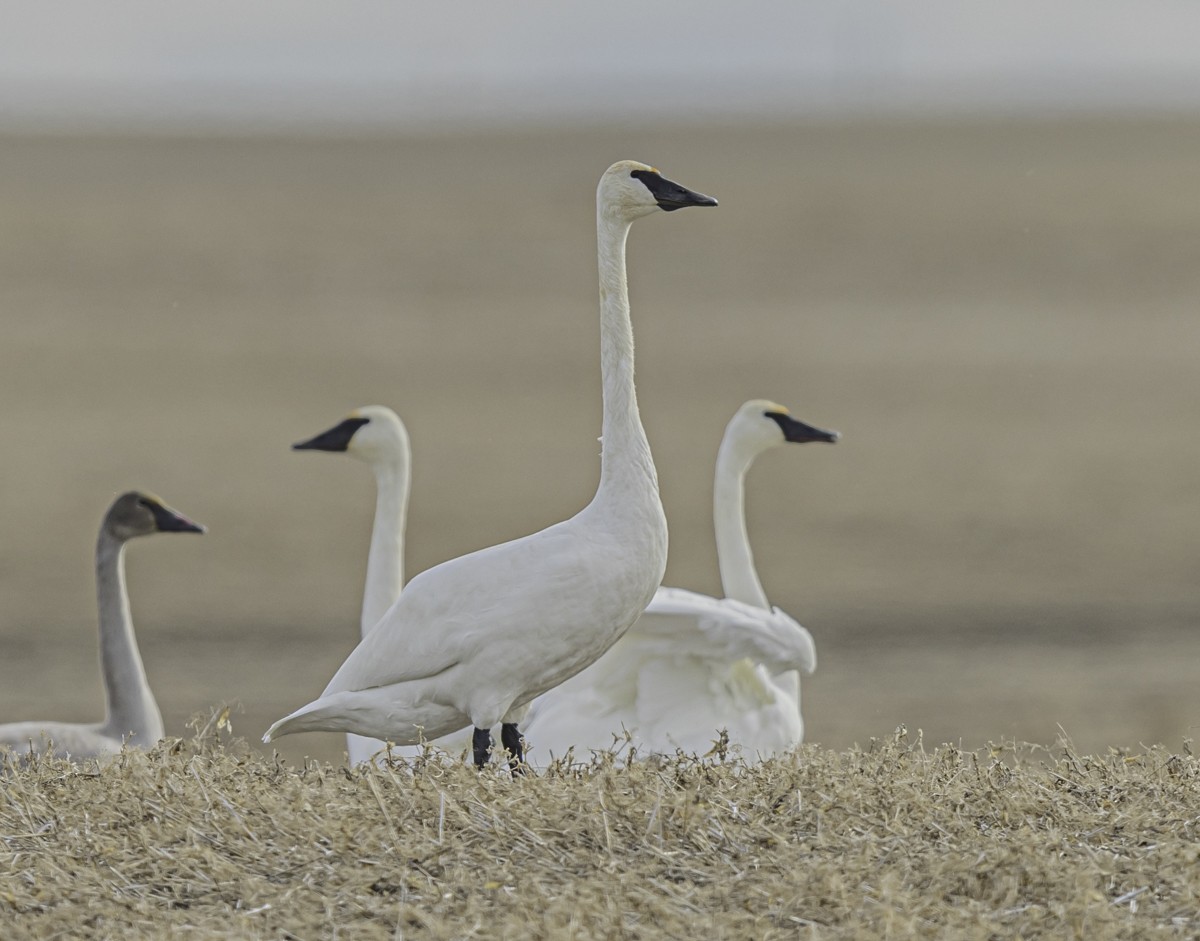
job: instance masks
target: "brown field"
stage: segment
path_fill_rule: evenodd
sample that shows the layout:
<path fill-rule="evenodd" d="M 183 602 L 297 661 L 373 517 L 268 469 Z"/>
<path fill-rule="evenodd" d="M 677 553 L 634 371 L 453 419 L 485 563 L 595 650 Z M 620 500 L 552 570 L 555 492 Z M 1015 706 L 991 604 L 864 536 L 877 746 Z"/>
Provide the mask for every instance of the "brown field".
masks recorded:
<path fill-rule="evenodd" d="M 237 702 L 236 731 L 254 740 L 271 720 L 314 697 L 353 644 L 373 497 L 368 471 L 344 459 L 289 453 L 288 445 L 372 401 L 394 406 L 408 423 L 416 452 L 408 572 L 564 518 L 588 500 L 598 476 L 599 403 L 593 184 L 611 160 L 635 156 L 722 200 L 720 209 L 648 219 L 633 230 L 630 258 L 642 412 L 655 450 L 673 539 L 668 584 L 718 591 L 709 509 L 712 461 L 724 422 L 744 398 L 766 396 L 845 436 L 836 447 L 782 449 L 764 457 L 750 479 L 751 535 L 767 592 L 813 632 L 822 662 L 804 690 L 808 740 L 838 750 L 906 725 L 930 742 L 1055 741 L 1062 726 L 1083 753 L 1160 741 L 1177 750 L 1200 718 L 1197 564 L 1200 560 L 1200 352 L 1200 120 L 599 130 L 378 140 L 0 139 L 0 442 L 0 718 L 90 719 L 100 711 L 90 556 L 98 518 L 115 492 L 145 486 L 212 528 L 205 538 L 157 537 L 130 547 L 130 585 L 143 655 L 172 735 L 213 702 Z M 282 755 L 338 760 L 341 737 L 316 735 L 282 742 Z"/>
<path fill-rule="evenodd" d="M 149 754 L 131 752 L 100 773 L 46 761 L 4 780 L 0 796 L 0 935 L 8 941 L 31 939 L 342 939 L 679 939 L 842 939 L 846 941 L 1194 938 L 1200 930 L 1196 811 L 1200 795 L 1200 766 L 1193 755 L 1157 748 L 1083 758 L 1071 749 L 923 747 L 898 735 L 841 752 L 813 745 L 751 769 L 682 759 L 617 767 L 606 761 L 512 781 L 505 772 L 477 773 L 454 762 L 356 771 L 310 762 L 300 772 L 234 744 L 231 749 L 175 740 Z"/>

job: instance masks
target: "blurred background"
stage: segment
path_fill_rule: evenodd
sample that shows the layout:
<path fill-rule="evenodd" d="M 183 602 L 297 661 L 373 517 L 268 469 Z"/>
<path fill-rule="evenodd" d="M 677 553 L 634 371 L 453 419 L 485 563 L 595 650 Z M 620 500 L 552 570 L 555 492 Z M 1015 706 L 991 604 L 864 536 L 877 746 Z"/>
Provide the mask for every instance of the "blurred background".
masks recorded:
<path fill-rule="evenodd" d="M 1200 8 L 1188 2 L 1012 2 L 987 10 L 951 2 L 696 2 L 684 5 L 457 2 L 452 8 L 363 2 L 71 3 L 10 8 L 0 39 L 0 532 L 0 720 L 100 718 L 92 552 L 99 518 L 116 492 L 145 487 L 211 527 L 207 536 L 140 539 L 128 551 L 130 593 L 143 656 L 171 735 L 218 702 L 235 702 L 234 730 L 255 742 L 270 722 L 315 697 L 354 644 L 375 490 L 369 470 L 345 458 L 288 451 L 360 404 L 387 403 L 405 418 L 415 447 L 407 573 L 566 518 L 589 500 L 597 481 L 600 414 L 594 223 L 594 183 L 613 160 L 636 157 L 721 200 L 719 210 L 650 218 L 634 228 L 629 253 L 641 403 L 673 536 L 667 584 L 720 594 L 710 516 L 713 459 L 725 422 L 745 398 L 769 397 L 845 437 L 834 447 L 781 448 L 763 457 L 747 481 L 751 539 L 767 594 L 812 630 L 821 662 L 803 691 L 808 740 L 840 748 L 906 725 L 932 742 L 1052 741 L 1065 731 L 1085 750 L 1191 738 L 1200 720 L 1198 355 L 1200 278 Z M 279 743 L 288 759 L 340 757 L 341 735 L 305 735 Z"/>

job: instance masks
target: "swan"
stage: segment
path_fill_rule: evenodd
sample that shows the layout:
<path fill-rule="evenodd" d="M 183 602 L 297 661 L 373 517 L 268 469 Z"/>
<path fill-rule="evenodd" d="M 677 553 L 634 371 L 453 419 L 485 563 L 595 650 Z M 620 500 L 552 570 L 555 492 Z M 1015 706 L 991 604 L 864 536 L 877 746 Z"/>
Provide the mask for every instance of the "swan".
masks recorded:
<path fill-rule="evenodd" d="M 360 619 L 361 636 L 365 637 L 401 594 L 404 580 L 404 539 L 411 473 L 411 447 L 406 427 L 394 410 L 373 404 L 354 410 L 340 423 L 312 438 L 293 445 L 293 450 L 312 450 L 345 453 L 368 464 L 376 477 L 376 505 Z M 385 747 L 385 742 L 351 733 L 346 736 L 350 765 L 368 761 Z"/>
<path fill-rule="evenodd" d="M 729 421 L 718 452 L 714 489 L 714 524 L 724 599 L 662 586 L 638 621 L 601 659 L 532 703 L 524 734 L 536 747 L 533 755 L 563 754 L 573 745 L 579 750 L 609 748 L 624 729 L 639 751 L 705 754 L 721 729 L 727 730 L 729 742 L 741 746 L 744 759 L 752 761 L 783 751 L 803 740 L 799 672 L 812 673 L 817 657 L 810 633 L 780 609 L 770 607 L 753 563 L 744 515 L 744 477 L 758 455 L 782 443 L 836 442 L 840 435 L 797 421 L 784 406 L 763 399 L 745 402 Z"/>
<path fill-rule="evenodd" d="M 661 209 L 669 212 L 688 206 L 715 206 L 717 201 L 666 179 L 654 167 L 622 160 L 604 172 L 597 189 L 597 227 L 601 322 L 602 424 L 601 477 L 594 499 L 574 517 L 533 534 L 444 562 L 418 575 L 340 667 L 320 697 L 270 726 L 263 741 L 305 731 L 353 732 L 410 746 L 472 725 L 473 760 L 482 768 L 491 750 L 491 727 L 501 725 L 501 743 L 515 772 L 524 766 L 519 726 L 531 701 L 598 659 L 639 616 L 661 582 L 666 563 L 667 529 L 658 490 L 657 476 L 635 398 L 633 337 L 626 280 L 625 243 L 633 221 Z"/>
<path fill-rule="evenodd" d="M 132 624 L 125 576 L 124 551 L 127 540 L 157 532 L 205 532 L 205 528 L 178 513 L 151 494 L 132 490 L 119 496 L 107 511 L 100 526 L 95 560 L 99 616 L 100 658 L 107 705 L 105 721 L 93 724 L 31 721 L 0 725 L 0 751 L 10 748 L 13 758 L 52 747 L 56 753 L 76 760 L 117 754 L 125 744 L 145 748 L 157 743 L 164 731 L 160 713 L 147 680 Z"/>

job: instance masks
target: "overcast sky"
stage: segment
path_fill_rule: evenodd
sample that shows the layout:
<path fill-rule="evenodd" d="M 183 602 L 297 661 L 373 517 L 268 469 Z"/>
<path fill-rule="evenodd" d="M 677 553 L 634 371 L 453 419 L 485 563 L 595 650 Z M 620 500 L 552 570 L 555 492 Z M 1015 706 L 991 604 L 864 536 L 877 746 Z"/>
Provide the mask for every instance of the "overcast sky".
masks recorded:
<path fill-rule="evenodd" d="M 62 0 L 6 4 L 0 38 L 0 123 L 67 125 L 121 123 L 320 125 L 592 120 L 617 116 L 703 118 L 848 110 L 1145 109 L 1200 109 L 1200 3 L 1192 0 L 1011 0 L 985 5 L 962 0 L 695 0 L 666 3 L 626 0 L 580 3 L 563 0 L 460 0 L 421 4 L 389 0 L 208 0 L 185 4 L 148 0 Z"/>

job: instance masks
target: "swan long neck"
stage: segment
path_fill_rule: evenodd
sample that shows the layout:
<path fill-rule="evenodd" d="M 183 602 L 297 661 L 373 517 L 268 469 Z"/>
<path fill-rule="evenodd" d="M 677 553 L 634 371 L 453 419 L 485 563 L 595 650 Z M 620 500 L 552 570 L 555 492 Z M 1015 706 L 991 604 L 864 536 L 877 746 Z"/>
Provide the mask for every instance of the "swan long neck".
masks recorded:
<path fill-rule="evenodd" d="M 601 320 L 601 364 L 603 391 L 602 457 L 599 493 L 646 493 L 658 502 L 658 481 L 649 446 L 639 415 L 634 378 L 634 341 L 630 313 L 625 258 L 625 245 L 630 227 L 629 221 L 609 217 L 602 210 L 598 214 L 598 253 Z"/>
<path fill-rule="evenodd" d="M 361 633 L 364 638 L 399 597 L 404 583 L 404 541 L 410 482 L 409 459 L 407 450 L 400 460 L 374 464 L 377 488 L 377 500 L 369 553 L 361 616 Z"/>
<path fill-rule="evenodd" d="M 718 560 L 724 594 L 728 598 L 769 610 L 769 602 L 755 569 L 745 521 L 744 496 L 744 478 L 755 456 L 738 447 L 728 434 L 723 439 L 718 454 L 715 477 L 713 514 Z"/>
<path fill-rule="evenodd" d="M 112 736 L 131 736 L 131 740 L 146 747 L 153 744 L 164 735 L 161 715 L 149 686 L 134 632 L 125 580 L 124 543 L 102 529 L 97 543 L 96 566 L 101 665 L 107 705 L 105 731 Z"/>

